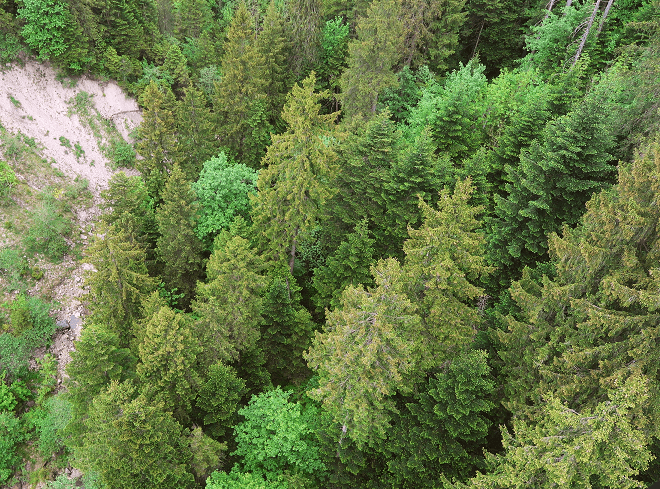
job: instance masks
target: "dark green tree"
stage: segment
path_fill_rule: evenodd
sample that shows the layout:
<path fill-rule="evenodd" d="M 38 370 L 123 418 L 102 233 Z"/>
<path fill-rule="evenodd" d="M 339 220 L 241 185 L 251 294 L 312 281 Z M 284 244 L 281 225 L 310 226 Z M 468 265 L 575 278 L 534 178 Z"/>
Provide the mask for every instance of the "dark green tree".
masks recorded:
<path fill-rule="evenodd" d="M 213 14 L 211 2 L 207 0 L 177 0 L 175 7 L 175 16 L 177 37 L 182 40 L 189 38 L 196 39 L 200 37 L 203 32 L 211 28 L 213 21 Z"/>
<path fill-rule="evenodd" d="M 260 346 L 266 357 L 266 367 L 274 380 L 299 380 L 308 372 L 302 356 L 304 351 L 309 347 L 315 326 L 310 313 L 301 303 L 300 288 L 287 268 L 271 272 L 271 281 L 265 291 L 262 314 L 264 320 L 261 330 Z"/>
<path fill-rule="evenodd" d="M 341 77 L 341 93 L 342 111 L 346 117 L 358 116 L 371 117 L 376 112 L 379 94 L 385 89 L 397 85 L 396 68 L 400 64 L 404 39 L 404 28 L 401 18 L 401 0 L 379 0 L 372 3 L 367 12 L 367 16 L 358 20 L 357 31 L 357 39 L 350 41 L 348 47 L 348 66 Z"/>
<path fill-rule="evenodd" d="M 256 47 L 264 59 L 264 76 L 267 83 L 264 88 L 266 99 L 266 109 L 269 124 L 279 133 L 286 128 L 281 118 L 281 113 L 284 106 L 292 77 L 287 62 L 290 56 L 291 45 L 290 38 L 290 26 L 276 6 L 274 0 L 271 0 L 266 10 L 262 23 L 262 29 L 257 38 Z"/>
<path fill-rule="evenodd" d="M 142 489 L 155 487 L 177 489 L 193 487 L 193 476 L 188 470 L 190 451 L 187 445 L 186 430 L 165 411 L 162 404 L 152 404 L 142 395 L 138 395 L 136 388 L 131 384 L 112 381 L 108 389 L 93 400 L 86 426 L 87 430 L 83 445 L 75 452 L 77 462 L 85 469 L 97 472 L 106 486 L 111 489 L 128 487 Z"/>
<path fill-rule="evenodd" d="M 176 124 L 175 120 L 176 102 L 170 88 L 159 86 L 152 80 L 140 97 L 140 104 L 144 107 L 143 121 L 139 127 L 136 148 L 142 159 L 137 159 L 136 166 L 144 177 L 150 196 L 158 202 L 161 193 L 178 152 L 178 142 L 176 136 Z"/>
<path fill-rule="evenodd" d="M 231 367 L 218 362 L 210 366 L 205 375 L 205 380 L 200 384 L 195 402 L 197 408 L 201 410 L 202 421 L 206 430 L 213 436 L 217 438 L 226 435 L 230 426 L 234 424 L 239 402 L 243 396 L 245 389 L 245 381 L 237 376 L 236 371 Z"/>
<path fill-rule="evenodd" d="M 175 164 L 162 195 L 163 203 L 156 211 L 155 217 L 160 235 L 157 241 L 156 252 L 162 265 L 161 276 L 169 291 L 176 288 L 185 295 L 180 305 L 187 306 L 191 302 L 198 279 L 202 277 L 203 267 L 203 260 L 202 255 L 203 245 L 195 233 L 195 222 L 198 208 L 196 197 L 178 164 Z"/>
<path fill-rule="evenodd" d="M 196 299 L 193 303 L 193 310 L 199 317 L 197 327 L 198 337 L 205 349 L 200 355 L 200 364 L 210 365 L 219 361 L 237 360 L 240 353 L 254 349 L 260 336 L 262 301 L 260 294 L 266 284 L 265 278 L 260 274 L 263 268 L 262 260 L 249 246 L 248 241 L 238 235 L 225 240 L 221 245 L 214 250 L 207 265 L 207 283 L 199 283 Z"/>
<path fill-rule="evenodd" d="M 234 15 L 228 30 L 221 65 L 222 80 L 216 85 L 213 105 L 217 119 L 216 124 L 220 143 L 228 148 L 238 161 L 253 167 L 257 166 L 269 141 L 269 130 L 266 91 L 269 79 L 265 71 L 265 60 L 257 45 L 254 19 L 242 1 Z"/>

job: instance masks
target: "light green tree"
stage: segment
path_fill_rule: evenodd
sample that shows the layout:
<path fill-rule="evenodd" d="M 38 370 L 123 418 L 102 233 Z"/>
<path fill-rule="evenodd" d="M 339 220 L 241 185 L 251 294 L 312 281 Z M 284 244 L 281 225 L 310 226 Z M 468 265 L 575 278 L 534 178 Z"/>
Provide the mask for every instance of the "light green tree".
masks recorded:
<path fill-rule="evenodd" d="M 289 255 L 289 267 L 293 272 L 296 256 L 296 248 L 300 237 L 310 232 L 316 224 L 324 203 L 332 193 L 331 183 L 335 169 L 336 154 L 333 148 L 335 132 L 334 122 L 338 113 L 322 114 L 320 102 L 327 94 L 314 92 L 316 79 L 313 72 L 301 85 L 295 85 L 288 97 L 282 116 L 289 127 L 284 134 L 275 136 L 264 159 L 265 168 L 260 171 L 257 183 L 258 193 L 252 198 L 253 206 L 252 214 L 254 229 L 258 233 L 271 260 L 278 261 Z"/>

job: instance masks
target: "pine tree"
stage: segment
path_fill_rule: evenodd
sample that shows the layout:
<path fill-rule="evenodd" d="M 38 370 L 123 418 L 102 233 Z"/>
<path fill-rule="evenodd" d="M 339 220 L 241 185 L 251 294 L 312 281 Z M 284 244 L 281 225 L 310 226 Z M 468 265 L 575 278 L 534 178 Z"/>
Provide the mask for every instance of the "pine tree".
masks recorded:
<path fill-rule="evenodd" d="M 228 30 L 221 64 L 222 80 L 216 87 L 213 104 L 217 119 L 216 123 L 219 133 L 220 143 L 230 149 L 233 155 L 241 162 L 249 166 L 256 167 L 269 141 L 269 126 L 267 122 L 267 103 L 265 91 L 269 80 L 265 72 L 265 59 L 257 48 L 255 22 L 243 1 L 236 11 Z"/>
<path fill-rule="evenodd" d="M 119 337 L 121 347 L 128 346 L 134 335 L 133 329 L 135 322 L 141 318 L 141 303 L 155 288 L 154 280 L 148 275 L 145 262 L 146 258 L 144 247 L 125 231 L 122 219 L 111 226 L 100 225 L 97 230 L 97 234 L 88 247 L 86 261 L 94 267 L 88 274 L 85 283 L 90 287 L 89 294 L 91 318 L 96 324 L 102 324 Z"/>
<path fill-rule="evenodd" d="M 109 489 L 132 488 L 152 488 L 177 489 L 193 487 L 193 476 L 186 470 L 190 457 L 184 430 L 160 404 L 151 405 L 143 395 L 137 395 L 136 388 L 127 382 L 121 383 L 113 381 L 105 392 L 94 399 L 86 425 L 87 430 L 83 445 L 76 452 L 76 460 L 85 469 L 99 473 L 102 481 Z"/>
<path fill-rule="evenodd" d="M 259 295 L 265 286 L 265 279 L 260 273 L 263 268 L 262 259 L 251 250 L 247 241 L 239 235 L 226 240 L 221 247 L 215 249 L 207 265 L 207 283 L 199 283 L 197 290 L 197 297 L 193 304 L 193 310 L 200 318 L 197 325 L 198 336 L 205 349 L 200 356 L 200 364 L 211 365 L 217 361 L 238 360 L 240 352 L 254 350 L 260 335 L 261 315 L 263 298 Z"/>
<path fill-rule="evenodd" d="M 310 367 L 318 372 L 320 386 L 307 392 L 309 396 L 320 401 L 336 422 L 341 424 L 343 435 L 349 437 L 360 446 L 373 443 L 385 436 L 390 420 L 390 413 L 396 410 L 391 396 L 398 390 L 407 391 L 409 386 L 406 381 L 411 365 L 411 349 L 409 332 L 417 330 L 419 319 L 415 312 L 415 307 L 406 296 L 401 283 L 401 269 L 397 260 L 389 259 L 380 263 L 371 270 L 376 286 L 367 290 L 362 287 L 349 286 L 342 294 L 341 307 L 329 312 L 323 333 L 317 333 L 311 348 L 305 356 Z"/>
<path fill-rule="evenodd" d="M 333 148 L 334 124 L 337 114 L 320 115 L 320 101 L 327 94 L 314 92 L 315 76 L 313 72 L 302 84 L 293 87 L 282 115 L 289 128 L 283 135 L 273 136 L 273 141 L 264 159 L 265 168 L 260 171 L 257 184 L 258 194 L 252 198 L 253 206 L 252 214 L 255 230 L 260 234 L 271 260 L 283 260 L 288 253 L 290 271 L 294 268 L 298 240 L 313 229 L 324 203 L 331 194 L 330 182 L 333 177 L 336 155 Z"/>
<path fill-rule="evenodd" d="M 341 83 L 342 92 L 341 99 L 343 113 L 349 117 L 359 115 L 370 118 L 377 110 L 378 97 L 385 88 L 397 86 L 397 78 L 395 74 L 395 68 L 400 62 L 404 38 L 404 28 L 401 19 L 401 0 L 379 0 L 372 3 L 367 12 L 367 16 L 359 20 L 357 26 L 357 39 L 350 41 L 348 47 L 349 55 L 347 68 L 342 76 Z"/>
<path fill-rule="evenodd" d="M 164 305 L 147 322 L 138 347 L 140 361 L 136 370 L 140 382 L 145 386 L 143 390 L 152 403 L 162 403 L 166 411 L 174 413 L 175 418 L 182 421 L 187 419 L 191 410 L 191 404 L 200 382 L 194 369 L 197 354 L 201 346 L 197 342 L 188 319 L 183 315 L 176 312 Z"/>
<path fill-rule="evenodd" d="M 185 295 L 182 305 L 187 306 L 192 298 L 198 280 L 202 274 L 203 261 L 202 257 L 203 245 L 195 233 L 195 220 L 197 212 L 196 198 L 178 164 L 175 164 L 162 195 L 163 203 L 156 211 L 155 217 L 160 235 L 157 241 L 156 252 L 163 265 L 161 275 L 168 289 L 172 290 L 176 288 Z"/>
<path fill-rule="evenodd" d="M 289 26 L 275 5 L 275 1 L 271 0 L 266 10 L 262 25 L 262 29 L 258 36 L 256 45 L 258 50 L 264 59 L 264 75 L 267 82 L 265 89 L 268 122 L 278 133 L 284 129 L 284 124 L 281 118 L 281 113 L 286 100 L 286 95 L 289 91 L 291 75 L 287 63 L 291 48 Z"/>
<path fill-rule="evenodd" d="M 138 130 L 138 140 L 136 148 L 142 159 L 137 160 L 136 167 L 142 173 L 151 197 L 158 201 L 169 172 L 172 167 L 178 151 L 175 118 L 176 103 L 174 96 L 169 88 L 160 87 L 152 80 L 140 97 L 140 104 L 144 107 L 143 120 Z"/>
<path fill-rule="evenodd" d="M 177 106 L 176 116 L 179 147 L 177 151 L 177 158 L 188 181 L 193 182 L 197 181 L 205 161 L 217 154 L 218 148 L 214 133 L 213 117 L 206 103 L 206 98 L 203 92 L 192 86 L 183 89 L 183 97 Z"/>

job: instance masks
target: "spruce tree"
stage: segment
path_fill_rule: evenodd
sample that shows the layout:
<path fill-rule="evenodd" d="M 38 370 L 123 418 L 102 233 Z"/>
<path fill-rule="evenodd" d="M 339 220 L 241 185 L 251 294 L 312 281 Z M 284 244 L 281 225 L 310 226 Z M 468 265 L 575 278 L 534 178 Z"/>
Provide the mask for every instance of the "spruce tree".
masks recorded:
<path fill-rule="evenodd" d="M 197 324 L 198 337 L 205 347 L 199 358 L 202 365 L 210 365 L 218 361 L 238 360 L 240 354 L 254 349 L 260 336 L 262 302 L 261 293 L 266 284 L 265 279 L 260 273 L 263 268 L 262 260 L 249 246 L 248 241 L 238 235 L 224 241 L 221 246 L 215 249 L 207 265 L 207 283 L 199 283 L 196 299 L 193 303 L 193 310 L 199 317 Z"/>
<path fill-rule="evenodd" d="M 215 139 L 215 128 L 213 122 L 213 116 L 207 105 L 204 92 L 192 86 L 183 89 L 183 97 L 177 105 L 176 117 L 178 138 L 179 145 L 177 151 L 177 158 L 188 180 L 192 182 L 197 180 L 205 161 L 217 154 L 218 145 Z"/>
<path fill-rule="evenodd" d="M 266 357 L 266 367 L 274 380 L 282 380 L 281 384 L 289 381 L 303 378 L 308 372 L 302 356 L 304 351 L 309 347 L 315 326 L 310 313 L 301 303 L 301 289 L 297 284 L 295 279 L 287 268 L 272 272 L 271 281 L 264 293 L 263 310 L 262 315 L 264 320 L 261 330 L 260 346 Z"/>
<path fill-rule="evenodd" d="M 157 210 L 155 216 L 160 236 L 157 241 L 156 252 L 162 264 L 161 276 L 168 289 L 172 290 L 176 288 L 185 295 L 181 304 L 186 307 L 192 298 L 198 280 L 202 274 L 203 260 L 202 255 L 203 245 L 195 233 L 195 220 L 197 212 L 196 198 L 179 165 L 175 164 L 162 195 L 163 203 Z"/>
<path fill-rule="evenodd" d="M 614 145 L 614 133 L 607 117 L 610 104 L 606 101 L 594 97 L 586 99 L 572 112 L 548 123 L 543 131 L 542 139 L 533 142 L 530 148 L 521 152 L 519 166 L 506 168 L 508 183 L 506 187 L 508 197 L 495 196 L 495 217 L 490 224 L 489 241 L 489 255 L 491 263 L 497 267 L 500 284 L 504 285 L 511 279 L 518 278 L 523 266 L 533 266 L 538 261 L 547 259 L 547 249 L 546 240 L 549 233 L 559 231 L 562 225 L 575 225 L 584 211 L 584 205 L 594 192 L 609 186 L 613 178 L 614 169 L 610 152 Z"/>
<path fill-rule="evenodd" d="M 384 89 L 398 85 L 395 69 L 400 62 L 404 38 L 404 28 L 401 19 L 401 0 L 378 0 L 373 2 L 367 11 L 367 16 L 359 20 L 357 26 L 357 39 L 350 41 L 348 47 L 349 54 L 347 67 L 342 76 L 341 83 L 342 95 L 341 93 L 342 111 L 348 117 L 358 116 L 371 117 L 377 110 L 378 97 Z"/>
<path fill-rule="evenodd" d="M 98 473 L 103 483 L 110 489 L 117 489 L 129 487 L 146 489 L 156 487 L 167 489 L 193 488 L 193 477 L 188 470 L 190 455 L 186 439 L 186 430 L 165 411 L 162 404 L 152 404 L 142 395 L 138 395 L 136 388 L 128 382 L 120 383 L 113 381 L 105 392 L 94 399 L 86 425 L 87 430 L 83 445 L 76 452 L 76 459 L 84 469 Z"/>
<path fill-rule="evenodd" d="M 160 87 L 152 80 L 140 97 L 140 104 L 144 107 L 143 120 L 138 130 L 138 139 L 136 148 L 142 159 L 137 159 L 136 166 L 144 177 L 150 196 L 158 201 L 168 175 L 175 160 L 178 150 L 175 119 L 176 102 L 170 89 L 166 87 Z"/>
<path fill-rule="evenodd" d="M 327 94 L 314 92 L 315 76 L 313 72 L 302 84 L 293 87 L 282 115 L 289 128 L 283 135 L 273 136 L 273 141 L 264 159 L 265 168 L 260 171 L 257 184 L 258 192 L 252 199 L 253 204 L 252 215 L 255 230 L 259 235 L 271 260 L 278 261 L 289 255 L 288 261 L 290 270 L 294 269 L 298 240 L 314 228 L 324 203 L 332 193 L 330 183 L 334 173 L 336 157 L 333 138 L 336 134 L 333 123 L 338 114 L 322 115 L 320 101 Z"/>
<path fill-rule="evenodd" d="M 397 390 L 407 391 L 412 351 L 409 333 L 417 330 L 419 320 L 415 308 L 406 295 L 402 285 L 400 264 L 395 260 L 389 259 L 372 268 L 375 286 L 369 289 L 350 286 L 343 291 L 339 308 L 329 312 L 323 333 L 317 332 L 311 348 L 305 356 L 310 367 L 319 373 L 319 387 L 308 391 L 309 396 L 321 402 L 336 423 L 342 426 L 341 438 L 348 436 L 360 446 L 372 444 L 385 437 L 395 405 L 391 397 Z"/>
<path fill-rule="evenodd" d="M 119 220 L 111 226 L 99 225 L 96 235 L 87 249 L 86 262 L 92 265 L 93 269 L 86 275 L 86 283 L 89 287 L 88 297 L 90 301 L 90 310 L 92 321 L 106 326 L 119 337 L 121 347 L 128 346 L 134 335 L 133 325 L 142 317 L 141 310 L 142 301 L 155 289 L 154 280 L 148 275 L 145 262 L 146 258 L 144 247 L 132 236 L 126 232 L 123 221 Z"/>
<path fill-rule="evenodd" d="M 323 15 L 323 2 L 319 0 L 293 0 L 288 4 L 289 20 L 291 26 L 292 46 L 290 59 L 288 64 L 291 68 L 297 80 L 302 79 L 317 64 L 320 51 L 320 44 Z"/>
<path fill-rule="evenodd" d="M 424 218 L 422 226 L 418 229 L 409 229 L 410 238 L 404 243 L 405 260 L 403 268 L 407 292 L 412 302 L 417 306 L 421 319 L 420 328 L 411 338 L 416 349 L 418 369 L 430 369 L 436 367 L 452 357 L 474 337 L 481 321 L 474 302 L 485 293 L 483 289 L 475 285 L 481 277 L 492 271 L 486 266 L 484 257 L 485 237 L 479 228 L 481 223 L 476 219 L 482 208 L 470 206 L 469 201 L 473 188 L 469 179 L 457 184 L 452 195 L 446 188 L 441 192 L 437 210 L 420 200 L 420 205 Z"/>
<path fill-rule="evenodd" d="M 316 293 L 313 299 L 318 309 L 322 310 L 326 308 L 336 309 L 339 305 L 341 296 L 344 289 L 351 285 L 356 287 L 361 284 L 367 286 L 372 285 L 371 267 L 375 262 L 374 257 L 373 240 L 367 226 L 367 221 L 363 220 L 358 223 L 352 233 L 348 235 L 346 240 L 341 243 L 335 252 L 328 256 L 324 265 L 314 269 L 313 282 Z"/>
<path fill-rule="evenodd" d="M 245 389 L 245 381 L 237 376 L 235 369 L 220 362 L 217 362 L 210 366 L 205 374 L 205 380 L 200 384 L 195 402 L 197 408 L 201 410 L 201 416 L 205 431 L 217 438 L 226 435 L 235 420 L 239 402 L 243 396 Z"/>
<path fill-rule="evenodd" d="M 192 402 L 200 383 L 195 370 L 196 356 L 201 346 L 194 337 L 190 321 L 183 315 L 164 305 L 147 321 L 138 347 L 140 363 L 137 365 L 136 372 L 141 383 L 145 386 L 143 390 L 152 403 L 162 403 L 166 411 L 174 413 L 175 418 L 181 421 L 189 419 Z"/>
<path fill-rule="evenodd" d="M 200 37 L 204 31 L 210 29 L 213 22 L 213 13 L 211 5 L 208 0 L 178 0 L 176 4 L 176 30 L 177 36 L 181 41 L 187 38 L 196 39 Z"/>
<path fill-rule="evenodd" d="M 243 1 L 234 14 L 228 30 L 221 65 L 222 80 L 216 86 L 213 104 L 217 119 L 216 122 L 220 143 L 228 148 L 239 161 L 249 166 L 256 167 L 269 141 L 270 127 L 267 122 L 267 103 L 265 91 L 269 80 L 265 72 L 265 59 L 257 47 L 256 39 L 255 22 Z"/>
<path fill-rule="evenodd" d="M 262 24 L 262 29 L 257 38 L 256 47 L 264 59 L 264 75 L 267 82 L 264 88 L 268 121 L 277 132 L 281 132 L 284 128 L 284 124 L 281 118 L 281 113 L 286 100 L 286 95 L 289 91 L 291 76 L 287 62 L 290 55 L 291 46 L 290 37 L 290 26 L 275 5 L 275 1 L 271 0 L 267 8 Z"/>

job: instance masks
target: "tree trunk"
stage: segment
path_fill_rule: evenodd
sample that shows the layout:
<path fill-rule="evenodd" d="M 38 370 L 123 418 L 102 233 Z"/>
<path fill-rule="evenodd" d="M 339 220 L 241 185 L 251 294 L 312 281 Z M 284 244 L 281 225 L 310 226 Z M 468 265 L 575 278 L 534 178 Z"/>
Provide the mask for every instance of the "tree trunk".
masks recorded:
<path fill-rule="evenodd" d="M 579 46 L 577 51 L 574 57 L 572 67 L 576 64 L 586 43 L 588 36 L 597 12 L 599 8 L 601 0 L 597 0 L 594 6 L 593 10 L 586 27 Z"/>
<path fill-rule="evenodd" d="M 608 2 L 599 25 L 596 35 L 600 34 L 605 22 L 610 9 L 614 2 L 614 0 L 608 0 Z"/>

